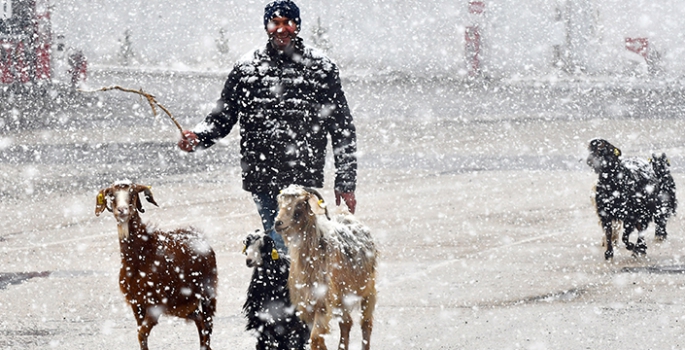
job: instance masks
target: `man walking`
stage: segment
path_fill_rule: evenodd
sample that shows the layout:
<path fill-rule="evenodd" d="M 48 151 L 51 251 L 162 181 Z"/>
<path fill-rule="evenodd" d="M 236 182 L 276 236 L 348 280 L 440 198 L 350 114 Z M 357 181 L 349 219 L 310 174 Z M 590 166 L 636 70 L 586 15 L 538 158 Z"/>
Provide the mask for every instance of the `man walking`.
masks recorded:
<path fill-rule="evenodd" d="M 241 138 L 241 161 L 243 189 L 252 193 L 265 230 L 276 242 L 281 252 L 286 250 L 282 238 L 272 229 L 278 209 L 276 197 L 281 190 L 291 184 L 323 188 L 325 156 L 328 134 L 331 139 L 336 170 L 334 189 L 337 206 L 343 200 L 353 214 L 356 208 L 355 196 L 357 163 L 356 156 L 356 129 L 341 84 L 337 66 L 320 51 L 306 46 L 298 35 L 301 23 L 299 7 L 291 0 L 276 0 L 265 6 L 264 25 L 269 39 L 267 44 L 236 63 L 229 74 L 215 109 L 191 131 L 186 130 L 178 145 L 182 150 L 190 152 L 198 148 L 211 147 L 217 140 L 226 136 L 235 124 L 239 123 Z"/>

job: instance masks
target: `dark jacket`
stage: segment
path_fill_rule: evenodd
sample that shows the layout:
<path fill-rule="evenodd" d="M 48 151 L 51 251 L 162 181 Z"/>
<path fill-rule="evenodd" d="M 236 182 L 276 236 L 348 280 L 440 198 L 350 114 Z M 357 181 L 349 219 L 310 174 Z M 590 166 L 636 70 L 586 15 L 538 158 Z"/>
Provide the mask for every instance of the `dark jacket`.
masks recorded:
<path fill-rule="evenodd" d="M 197 134 L 201 147 L 209 147 L 229 133 L 236 122 L 240 122 L 241 144 L 241 164 L 244 189 L 251 192 L 277 191 L 291 184 L 323 188 L 327 135 L 331 137 L 336 170 L 335 189 L 344 192 L 354 191 L 356 184 L 356 131 L 342 87 L 336 65 L 319 51 L 305 46 L 298 37 L 292 54 L 279 53 L 268 44 L 235 64 L 226 81 L 216 108 L 193 131 Z"/>

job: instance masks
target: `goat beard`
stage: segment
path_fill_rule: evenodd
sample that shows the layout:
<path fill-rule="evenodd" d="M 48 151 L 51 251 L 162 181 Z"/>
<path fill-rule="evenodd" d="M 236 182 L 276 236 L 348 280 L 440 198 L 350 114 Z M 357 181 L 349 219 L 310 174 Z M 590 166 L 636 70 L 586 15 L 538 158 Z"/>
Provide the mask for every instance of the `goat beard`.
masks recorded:
<path fill-rule="evenodd" d="M 129 236 L 129 227 L 128 223 L 118 223 L 117 226 L 119 239 L 122 240 L 127 239 Z"/>

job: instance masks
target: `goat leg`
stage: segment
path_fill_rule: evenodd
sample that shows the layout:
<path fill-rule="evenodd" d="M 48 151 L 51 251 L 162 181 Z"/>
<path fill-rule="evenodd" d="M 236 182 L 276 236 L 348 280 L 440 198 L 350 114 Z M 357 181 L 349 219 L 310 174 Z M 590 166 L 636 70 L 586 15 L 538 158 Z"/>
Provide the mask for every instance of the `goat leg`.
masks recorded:
<path fill-rule="evenodd" d="M 134 300 L 130 304 L 137 322 L 138 338 L 139 344 L 141 350 L 148 350 L 148 338 L 149 332 L 151 328 L 147 328 L 147 324 L 145 329 L 143 329 L 145 323 L 146 313 L 146 309 Z"/>
<path fill-rule="evenodd" d="M 362 343 L 362 350 L 370 350 L 370 340 L 373 327 L 373 313 L 375 309 L 376 301 L 375 286 L 374 282 L 373 290 L 374 292 L 363 298 L 361 304 L 361 315 Z"/>
<path fill-rule="evenodd" d="M 144 319 L 139 323 L 138 330 L 138 338 L 141 350 L 148 350 L 148 338 L 152 328 L 156 325 L 157 321 L 155 317 L 150 315 L 150 313 L 147 313 Z"/>
<path fill-rule="evenodd" d="M 339 323 L 340 331 L 340 335 L 339 350 L 348 350 L 349 347 L 350 333 L 353 323 L 352 318 L 347 310 L 342 310 L 341 318 Z"/>
<path fill-rule="evenodd" d="M 317 312 L 315 313 L 313 325 L 312 330 L 310 337 L 310 342 L 311 350 L 327 350 L 325 342 L 324 336 L 330 332 L 330 326 L 329 324 L 332 316 L 328 310 L 321 306 L 317 305 Z"/>
<path fill-rule="evenodd" d="M 212 329 L 211 324 L 211 318 L 206 318 L 199 310 L 197 310 L 187 317 L 194 321 L 198 330 L 200 340 L 201 350 L 211 350 L 210 343 L 210 337 Z"/>

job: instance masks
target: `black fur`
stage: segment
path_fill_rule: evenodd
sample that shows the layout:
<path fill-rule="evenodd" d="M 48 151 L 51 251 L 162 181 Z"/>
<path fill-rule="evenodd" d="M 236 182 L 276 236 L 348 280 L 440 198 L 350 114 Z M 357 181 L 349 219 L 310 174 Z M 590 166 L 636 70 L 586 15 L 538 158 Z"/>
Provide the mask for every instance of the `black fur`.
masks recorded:
<path fill-rule="evenodd" d="M 260 251 L 263 264 L 254 267 L 252 279 L 248 289 L 247 298 L 242 310 L 248 321 L 246 329 L 256 331 L 258 335 L 256 350 L 304 350 L 309 339 L 309 328 L 295 314 L 295 308 L 291 303 L 287 284 L 290 262 L 286 257 L 280 257 L 276 260 L 272 260 L 272 250 L 276 248 L 274 242 L 269 236 L 252 234 L 245 239 L 245 246 L 262 243 Z"/>
<path fill-rule="evenodd" d="M 599 176 L 596 188 L 595 201 L 596 208 L 606 237 L 607 249 L 605 253 L 605 259 L 613 258 L 612 233 L 612 222 L 619 221 L 623 223 L 624 231 L 622 240 L 625 244 L 627 249 L 638 255 L 645 255 L 647 247 L 644 238 L 640 234 L 635 244 L 629 241 L 630 234 L 636 229 L 640 232 L 647 230 L 650 221 L 654 220 L 657 224 L 657 234 L 666 234 L 665 228 L 667 219 L 675 209 L 675 185 L 668 169 L 664 173 L 661 161 L 652 163 L 652 167 L 646 162 L 635 159 L 622 159 L 620 150 L 605 140 L 595 139 L 590 142 L 587 163 Z M 659 167 L 660 171 L 655 171 L 654 167 Z"/>
<path fill-rule="evenodd" d="M 659 182 L 657 191 L 658 203 L 654 219 L 656 225 L 655 236 L 659 239 L 664 239 L 667 237 L 666 224 L 669 217 L 675 214 L 677 207 L 676 191 L 675 182 L 670 172 L 670 163 L 664 152 L 659 156 L 653 153 L 651 160 L 652 167 L 656 175 Z"/>

